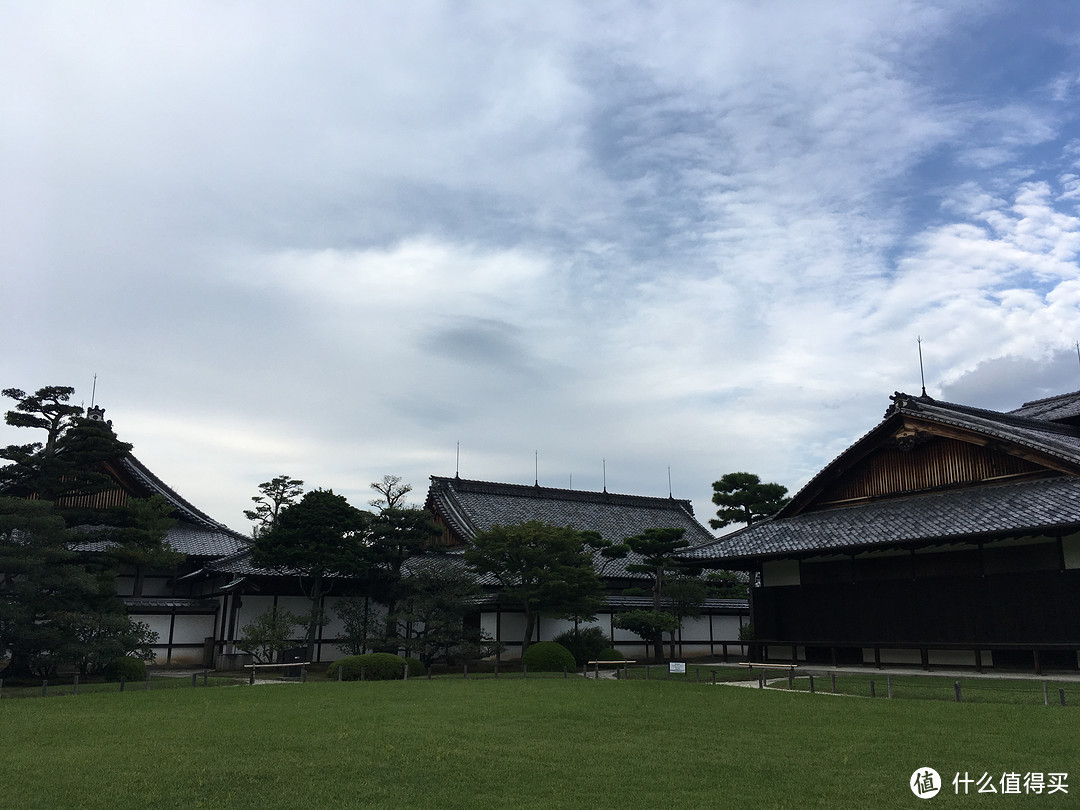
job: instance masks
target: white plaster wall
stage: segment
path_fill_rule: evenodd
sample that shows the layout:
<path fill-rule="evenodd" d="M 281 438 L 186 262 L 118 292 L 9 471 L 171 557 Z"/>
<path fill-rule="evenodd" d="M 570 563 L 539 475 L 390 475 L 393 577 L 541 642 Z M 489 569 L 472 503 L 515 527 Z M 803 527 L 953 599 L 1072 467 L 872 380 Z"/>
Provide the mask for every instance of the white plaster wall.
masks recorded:
<path fill-rule="evenodd" d="M 762 586 L 767 587 L 774 587 L 796 585 L 801 583 L 799 564 L 798 560 L 777 560 L 763 563 L 762 572 Z"/>
<path fill-rule="evenodd" d="M 1074 534 L 1062 538 L 1064 564 L 1066 569 L 1075 569 L 1080 568 L 1080 534 Z"/>

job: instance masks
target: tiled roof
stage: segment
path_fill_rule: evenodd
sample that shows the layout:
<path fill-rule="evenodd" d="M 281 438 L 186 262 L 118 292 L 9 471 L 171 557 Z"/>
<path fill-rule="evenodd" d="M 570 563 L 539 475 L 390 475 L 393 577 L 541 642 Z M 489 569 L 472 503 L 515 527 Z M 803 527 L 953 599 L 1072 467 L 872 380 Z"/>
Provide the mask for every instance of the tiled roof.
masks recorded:
<path fill-rule="evenodd" d="M 1059 421 L 1080 417 L 1080 392 L 1073 392 L 1043 399 L 1026 402 L 1019 408 L 1009 413 L 1015 416 L 1020 416 L 1032 419 L 1051 421 Z"/>
<path fill-rule="evenodd" d="M 1057 469 L 1073 469 L 1080 475 L 1080 428 L 1017 415 L 1018 412 L 1004 413 L 935 400 L 926 396 L 913 396 L 898 392 L 891 397 L 893 402 L 881 422 L 834 459 L 795 494 L 777 518 L 786 518 L 801 513 L 824 486 L 827 481 L 863 455 L 867 449 L 896 430 L 906 417 L 968 431 L 992 439 L 999 444 L 1012 444 L 1044 455 L 1048 464 Z"/>
<path fill-rule="evenodd" d="M 145 465 L 132 455 L 128 454 L 119 460 L 124 470 L 146 489 L 151 495 L 155 494 L 160 495 L 172 505 L 180 519 L 208 528 L 222 530 L 236 534 L 223 524 L 214 520 L 205 513 L 195 507 L 150 471 Z"/>
<path fill-rule="evenodd" d="M 730 562 L 809 553 L 825 553 L 930 542 L 1080 529 L 1080 479 L 1066 476 L 917 495 L 766 520 L 686 553 L 688 557 Z"/>
<path fill-rule="evenodd" d="M 711 542 L 714 536 L 694 518 L 690 501 L 671 498 L 640 496 L 466 480 L 458 478 L 432 476 L 427 505 L 439 514 L 465 540 L 499 525 L 506 526 L 531 521 L 599 532 L 604 539 L 617 543 L 651 528 L 685 528 L 684 538 L 694 545 Z M 604 576 L 639 579 L 644 575 L 625 571 L 625 565 L 641 561 L 635 554 L 621 560 L 607 561 L 598 555 L 596 563 L 598 570 L 604 567 Z"/>
<path fill-rule="evenodd" d="M 215 529 L 180 521 L 167 534 L 166 541 L 174 550 L 188 556 L 199 557 L 219 557 L 233 554 L 246 548 L 250 541 L 237 533 L 225 528 Z"/>

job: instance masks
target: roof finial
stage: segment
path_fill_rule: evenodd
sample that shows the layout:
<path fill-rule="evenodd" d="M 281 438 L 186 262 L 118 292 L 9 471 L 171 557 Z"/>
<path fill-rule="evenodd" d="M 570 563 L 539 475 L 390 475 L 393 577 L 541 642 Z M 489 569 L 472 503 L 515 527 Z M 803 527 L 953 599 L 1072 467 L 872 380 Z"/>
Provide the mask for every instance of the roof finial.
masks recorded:
<path fill-rule="evenodd" d="M 671 478 L 671 468 L 668 464 L 667 470 L 669 489 L 669 499 L 674 497 L 673 496 Z"/>
<path fill-rule="evenodd" d="M 923 358 L 921 346 L 921 336 L 917 336 L 920 368 L 920 372 L 922 392 L 922 396 L 926 397 L 925 377 L 924 373 Z"/>
<path fill-rule="evenodd" d="M 534 485 L 539 487 L 538 476 L 538 449 L 534 453 Z"/>
<path fill-rule="evenodd" d="M 460 479 L 460 441 L 457 441 L 456 446 L 455 473 L 455 479 Z"/>
<path fill-rule="evenodd" d="M 94 407 L 95 403 L 96 391 L 96 387 L 97 373 L 94 373 L 93 378 L 92 392 L 91 407 Z"/>
<path fill-rule="evenodd" d="M 602 459 L 603 473 L 603 492 L 605 493 L 607 492 L 606 483 L 606 458 Z"/>

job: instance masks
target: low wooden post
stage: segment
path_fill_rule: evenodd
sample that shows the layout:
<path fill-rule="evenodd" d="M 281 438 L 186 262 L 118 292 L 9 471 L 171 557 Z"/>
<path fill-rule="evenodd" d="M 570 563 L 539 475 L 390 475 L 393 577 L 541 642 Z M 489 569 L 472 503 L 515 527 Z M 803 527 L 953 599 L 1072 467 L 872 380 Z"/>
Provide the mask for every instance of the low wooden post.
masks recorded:
<path fill-rule="evenodd" d="M 1046 683 L 1044 681 L 1043 685 L 1044 705 L 1049 706 L 1048 695 L 1048 688 Z"/>
<path fill-rule="evenodd" d="M 809 681 L 809 690 L 812 695 L 815 691 L 815 686 L 813 673 L 808 675 Z"/>
<path fill-rule="evenodd" d="M 649 681 L 650 673 L 650 665 L 646 664 L 645 671 L 645 679 Z"/>
<path fill-rule="evenodd" d="M 366 677 L 366 667 L 362 665 L 361 670 L 360 679 L 361 681 L 365 681 Z"/>
<path fill-rule="evenodd" d="M 430 664 L 429 665 L 427 669 L 427 678 L 429 681 L 432 677 L 432 668 Z"/>
<path fill-rule="evenodd" d="M 527 678 L 527 664 L 523 662 L 522 667 L 523 675 L 523 679 Z"/>
<path fill-rule="evenodd" d="M 126 677 L 121 674 L 119 681 L 119 692 L 125 692 Z"/>
<path fill-rule="evenodd" d="M 409 666 L 407 661 L 403 666 L 403 681 L 408 681 L 409 671 Z M 303 677 L 304 670 L 302 670 L 302 675 Z"/>
<path fill-rule="evenodd" d="M 893 698 L 892 677 L 890 674 L 887 681 L 888 685 L 888 698 L 891 699 Z"/>
<path fill-rule="evenodd" d="M 467 679 L 468 675 L 468 667 L 467 663 L 463 663 L 463 679 Z"/>
<path fill-rule="evenodd" d="M 343 678 L 343 667 L 339 665 L 337 668 L 337 678 L 338 682 L 342 682 Z"/>
<path fill-rule="evenodd" d="M 250 670 L 249 679 L 249 685 L 255 685 L 255 678 L 256 670 L 253 665 Z M 341 668 L 339 667 L 338 673 L 340 681 Z"/>
<path fill-rule="evenodd" d="M 498 679 L 499 673 L 499 662 L 497 659 L 494 664 L 494 677 Z"/>
<path fill-rule="evenodd" d="M 761 675 L 758 678 L 758 688 L 760 689 L 764 689 L 764 679 Z"/>
<path fill-rule="evenodd" d="M 75 673 L 73 680 L 73 695 L 78 696 L 79 677 L 79 673 Z"/>
<path fill-rule="evenodd" d="M 870 689 L 870 697 L 872 698 L 876 697 L 875 684 L 874 680 L 870 679 L 869 683 Z"/>
<path fill-rule="evenodd" d="M 0 678 L 0 697 L 2 697 L 3 680 L 4 679 Z"/>
<path fill-rule="evenodd" d="M 192 676 L 192 687 L 197 687 L 197 673 L 193 673 Z"/>
<path fill-rule="evenodd" d="M 599 680 L 599 664 L 598 660 L 594 662 L 594 679 Z"/>
<path fill-rule="evenodd" d="M 151 687 L 151 677 L 149 672 L 147 672 L 146 677 L 146 681 L 145 685 L 146 691 L 150 691 Z"/>
<path fill-rule="evenodd" d="M 794 686 L 794 672 L 793 668 L 789 668 L 788 681 L 788 686 L 789 690 L 793 690 Z"/>
<path fill-rule="evenodd" d="M 712 684 L 715 685 L 716 683 L 716 671 L 717 670 L 713 669 L 711 675 L 712 673 Z"/>
<path fill-rule="evenodd" d="M 300 674 L 300 683 L 306 683 L 307 677 L 307 671 L 305 667 L 301 667 Z M 406 680 L 407 678 L 407 664 L 406 666 Z"/>
<path fill-rule="evenodd" d="M 564 678 L 565 680 L 567 677 L 567 669 L 564 665 L 562 669 Z"/>
<path fill-rule="evenodd" d="M 700 667 L 698 666 L 699 667 L 695 667 L 696 678 L 696 682 L 700 684 Z"/>
<path fill-rule="evenodd" d="M 831 689 L 832 693 L 836 694 L 836 674 L 832 672 L 831 677 Z"/>
<path fill-rule="evenodd" d="M 954 684 L 955 702 L 960 703 L 961 701 L 961 682 L 957 680 Z"/>
<path fill-rule="evenodd" d="M 208 678 L 209 670 L 204 670 L 203 673 L 203 686 L 208 686 Z"/>
<path fill-rule="evenodd" d="M 1066 704 L 1065 690 L 1063 688 L 1059 688 L 1060 705 L 1064 707 Z"/>
<path fill-rule="evenodd" d="M 48 681 L 43 679 L 41 689 L 41 694 L 42 698 L 47 696 L 47 689 Z"/>

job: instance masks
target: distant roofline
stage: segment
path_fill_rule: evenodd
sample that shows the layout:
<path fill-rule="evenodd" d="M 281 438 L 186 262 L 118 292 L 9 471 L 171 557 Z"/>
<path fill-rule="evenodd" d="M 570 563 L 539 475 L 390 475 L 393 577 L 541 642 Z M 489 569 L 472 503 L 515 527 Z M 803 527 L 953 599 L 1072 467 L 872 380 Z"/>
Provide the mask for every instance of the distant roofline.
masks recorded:
<path fill-rule="evenodd" d="M 516 497 L 541 497 L 547 499 L 594 503 L 604 503 L 631 506 L 650 506 L 656 508 L 682 508 L 694 515 L 690 499 L 677 499 L 672 496 L 648 496 L 613 493 L 605 491 L 580 490 L 522 484 L 513 484 L 431 475 L 430 479 L 434 488 L 445 489 L 452 489 L 459 492 L 475 492 Z"/>
<path fill-rule="evenodd" d="M 1018 408 L 1008 412 L 1013 413 L 1027 407 L 1045 404 L 1058 400 L 1062 400 L 1068 398 L 1080 397 L 1080 391 L 1065 393 L 1025 402 Z"/>

